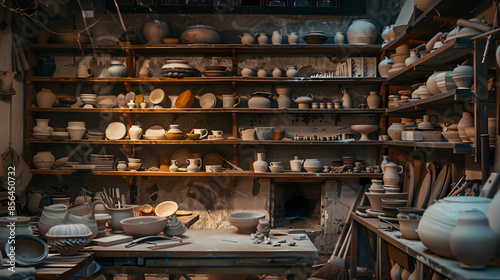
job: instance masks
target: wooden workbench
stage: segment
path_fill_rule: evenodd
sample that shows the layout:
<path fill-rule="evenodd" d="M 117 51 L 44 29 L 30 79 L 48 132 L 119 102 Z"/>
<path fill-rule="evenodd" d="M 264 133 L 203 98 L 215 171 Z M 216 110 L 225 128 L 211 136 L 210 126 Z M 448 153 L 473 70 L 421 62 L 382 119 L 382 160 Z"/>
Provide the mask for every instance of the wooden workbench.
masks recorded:
<path fill-rule="evenodd" d="M 106 247 L 98 246 L 86 247 L 84 251 L 93 252 L 97 261 L 112 274 L 123 273 L 131 274 L 156 273 L 163 273 L 182 274 L 186 273 L 203 274 L 253 274 L 286 273 L 307 276 L 311 271 L 311 267 L 314 258 L 318 257 L 318 250 L 306 235 L 304 240 L 295 240 L 299 235 L 288 234 L 277 236 L 271 236 L 272 243 L 276 243 L 280 240 L 287 241 L 276 247 L 271 245 L 255 244 L 248 234 L 238 234 L 235 229 L 205 230 L 198 230 L 188 230 L 182 238 L 182 242 L 190 242 L 190 244 L 165 249 L 153 250 L 146 248 L 154 244 L 142 244 L 129 248 L 124 247 L 127 243 Z M 291 242 L 296 242 L 296 246 L 287 246 Z M 270 233 L 283 234 L 283 232 L 274 231 Z"/>
<path fill-rule="evenodd" d="M 353 232 L 351 246 L 351 267 L 357 267 L 358 261 L 358 253 L 362 250 L 358 246 L 360 242 L 361 233 L 364 228 L 376 235 L 376 244 L 371 252 L 376 253 L 376 263 L 374 267 L 376 279 L 390 279 L 388 271 L 388 266 L 387 245 L 392 246 L 398 249 L 401 253 L 405 254 L 416 261 L 416 269 L 420 269 L 420 279 L 424 279 L 425 271 L 429 269 L 436 271 L 448 278 L 454 280 L 500 280 L 500 267 L 498 263 L 491 263 L 487 269 L 483 270 L 472 270 L 462 269 L 458 261 L 441 257 L 429 251 L 420 240 L 410 240 L 401 237 L 400 231 L 394 230 L 389 230 L 391 226 L 375 218 L 362 218 L 352 213 L 353 221 Z M 351 269 L 351 279 L 356 279 L 356 269 Z"/>

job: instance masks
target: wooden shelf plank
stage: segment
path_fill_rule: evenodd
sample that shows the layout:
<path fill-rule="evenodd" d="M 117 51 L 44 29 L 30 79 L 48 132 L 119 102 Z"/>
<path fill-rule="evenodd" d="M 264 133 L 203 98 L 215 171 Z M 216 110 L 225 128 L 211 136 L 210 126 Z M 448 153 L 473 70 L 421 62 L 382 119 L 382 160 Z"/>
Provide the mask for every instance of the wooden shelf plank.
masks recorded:
<path fill-rule="evenodd" d="M 95 108 L 91 109 L 87 108 L 64 108 L 60 107 L 56 108 L 43 108 L 33 107 L 28 109 L 29 112 L 37 112 L 72 113 L 78 112 L 79 113 L 118 113 L 133 114 L 168 113 L 198 113 L 241 113 L 250 114 L 255 113 L 262 114 L 260 113 L 277 114 L 304 114 L 302 113 L 311 114 L 381 114 L 385 113 L 385 108 L 377 109 L 359 109 L 355 108 L 335 109 L 305 109 L 291 108 L 283 109 L 273 108 L 267 109 L 237 108 L 232 109 L 216 108 L 207 109 L 199 108 L 185 108 L 181 109 L 173 108 L 158 109 L 148 108 L 144 109 L 136 108 L 132 109 L 110 108 Z"/>
<path fill-rule="evenodd" d="M 350 178 L 379 178 L 383 177 L 383 173 L 318 173 L 296 172 L 291 172 L 273 173 L 269 172 L 263 173 L 256 173 L 252 171 L 240 171 L 218 172 L 214 173 L 206 172 L 193 172 L 191 173 L 185 172 L 139 171 L 93 171 L 94 175 L 101 176 L 137 176 L 160 177 L 247 177 L 270 178 L 284 178 L 311 179 Z M 49 175 L 70 175 L 75 171 L 67 170 L 47 170 L 31 169 L 32 174 Z"/>
<path fill-rule="evenodd" d="M 42 77 L 32 76 L 27 78 L 28 83 L 111 83 L 230 83 L 234 82 L 251 83 L 257 83 L 255 82 L 277 84 L 288 83 L 327 84 L 368 84 L 381 83 L 385 81 L 385 78 L 375 77 L 342 77 L 322 78 L 300 77 L 291 78 L 285 77 L 276 78 L 272 77 L 265 78 L 255 77 L 242 77 L 238 76 L 228 77 L 196 77 L 174 78 L 131 78 L 127 77 L 123 78 L 84 78 L 62 77 Z"/>
<path fill-rule="evenodd" d="M 472 146 L 468 143 L 462 143 L 440 142 L 424 142 L 402 141 L 384 141 L 385 144 L 390 147 L 412 147 L 415 149 L 420 148 L 435 149 L 448 149 L 452 150 L 456 154 L 461 154 L 468 155 L 472 154 Z"/>
<path fill-rule="evenodd" d="M 473 100 L 473 94 L 470 89 L 456 89 L 451 91 L 435 95 L 428 98 L 415 101 L 411 101 L 405 104 L 402 104 L 396 107 L 386 109 L 386 113 L 389 115 L 394 115 L 411 112 L 420 109 L 424 109 L 430 106 L 446 104 L 451 104 L 454 102 L 465 102 Z"/>

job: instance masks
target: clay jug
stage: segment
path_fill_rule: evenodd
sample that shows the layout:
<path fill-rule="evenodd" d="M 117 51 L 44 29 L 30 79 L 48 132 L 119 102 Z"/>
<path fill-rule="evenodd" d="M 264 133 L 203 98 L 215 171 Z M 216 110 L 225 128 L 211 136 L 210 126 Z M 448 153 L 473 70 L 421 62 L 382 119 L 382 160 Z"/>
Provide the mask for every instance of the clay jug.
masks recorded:
<path fill-rule="evenodd" d="M 406 130 L 405 129 L 404 125 L 401 123 L 392 123 L 392 124 L 387 130 L 387 132 L 390 137 L 393 141 L 399 141 L 403 140 L 401 138 L 402 131 Z"/>
<path fill-rule="evenodd" d="M 458 129 L 459 135 L 463 142 L 470 143 L 470 140 L 468 136 L 466 135 L 465 130 L 466 127 L 472 127 L 474 126 L 474 122 L 472 114 L 468 112 L 463 112 L 462 117 L 459 122 L 458 125 Z"/>
<path fill-rule="evenodd" d="M 44 237 L 46 237 L 46 234 L 51 227 L 59 224 L 63 224 L 64 218 L 68 211 L 66 206 L 61 204 L 56 204 L 44 207 L 43 211 L 38 224 L 38 229 L 40 234 Z"/>
<path fill-rule="evenodd" d="M 253 36 L 251 33 L 243 33 L 243 35 L 241 36 L 239 36 L 241 40 L 242 44 L 253 44 L 255 40 L 254 34 Z"/>
<path fill-rule="evenodd" d="M 341 33 L 343 32 L 336 32 L 336 35 L 334 37 L 334 43 L 337 44 L 344 44 L 345 40 L 345 38 L 343 34 Z"/>
<path fill-rule="evenodd" d="M 272 43 L 275 44 L 281 44 L 282 42 L 282 30 L 278 31 L 273 31 L 272 39 Z"/>
<path fill-rule="evenodd" d="M 169 171 L 172 172 L 177 172 L 178 168 L 177 164 L 177 160 L 171 160 L 171 165 L 169 167 Z"/>
<path fill-rule="evenodd" d="M 405 65 L 408 66 L 417 61 L 420 59 L 417 55 L 417 50 L 412 49 L 411 51 L 410 49 L 410 55 L 409 57 L 405 59 Z"/>
<path fill-rule="evenodd" d="M 149 21 L 144 25 L 143 29 L 143 33 L 144 37 L 148 42 L 150 44 L 160 44 L 162 43 L 162 39 L 168 36 L 169 30 L 167 23 L 165 21 L 155 20 L 151 20 L 153 21 Z"/>
<path fill-rule="evenodd" d="M 365 19 L 359 19 L 353 21 L 349 27 L 347 32 L 348 44 L 371 44 L 375 43 L 377 33 L 375 25 L 369 20 Z"/>
<path fill-rule="evenodd" d="M 139 140 L 141 138 L 143 131 L 143 129 L 139 126 L 141 125 L 132 125 L 129 131 L 130 140 Z"/>
<path fill-rule="evenodd" d="M 257 153 L 257 161 L 254 161 L 253 165 L 254 169 L 254 172 L 259 173 L 263 173 L 267 172 L 268 164 L 265 160 L 264 162 L 264 153 Z"/>
<path fill-rule="evenodd" d="M 399 173 L 400 175 L 403 171 L 403 167 L 402 166 L 392 162 L 390 162 L 385 165 L 384 169 L 384 173 L 383 177 L 384 185 L 388 185 L 395 186 L 399 185 L 400 178 Z"/>
<path fill-rule="evenodd" d="M 50 89 L 42 88 L 36 95 L 36 101 L 39 108 L 52 108 L 56 101 L 56 96 Z"/>
<path fill-rule="evenodd" d="M 348 91 L 344 89 L 343 91 L 342 104 L 344 108 L 353 108 L 353 104 L 351 96 L 346 92 Z"/>
<path fill-rule="evenodd" d="M 257 39 L 259 44 L 267 44 L 268 42 L 268 36 L 264 33 L 260 33 L 259 37 Z"/>
<path fill-rule="evenodd" d="M 297 44 L 299 40 L 299 38 L 296 32 L 290 32 L 292 33 L 288 34 L 288 43 L 291 44 Z"/>
<path fill-rule="evenodd" d="M 485 263 L 491 259 L 496 253 L 498 242 L 498 237 L 489 225 L 487 216 L 480 210 L 475 209 L 471 211 L 465 211 L 460 215 L 455 229 L 451 232 L 450 241 L 450 248 L 453 254 L 460 262 L 461 267 L 468 269 L 482 269 L 486 268 Z"/>
<path fill-rule="evenodd" d="M 200 158 L 196 158 L 194 159 L 188 159 L 187 158 L 186 163 L 190 163 L 189 164 L 187 167 L 187 172 L 198 172 L 200 169 L 202 164 L 202 160 Z M 199 160 L 199 166 L 197 163 Z"/>
<path fill-rule="evenodd" d="M 40 202 L 42 198 L 43 194 L 43 191 L 39 190 L 34 190 L 26 192 L 26 196 L 28 200 L 26 205 L 28 212 L 32 215 L 37 215 L 40 210 Z"/>
<path fill-rule="evenodd" d="M 369 109 L 375 109 L 380 107 L 381 97 L 379 96 L 377 91 L 370 91 L 369 94 L 370 94 L 367 98 L 367 104 Z"/>

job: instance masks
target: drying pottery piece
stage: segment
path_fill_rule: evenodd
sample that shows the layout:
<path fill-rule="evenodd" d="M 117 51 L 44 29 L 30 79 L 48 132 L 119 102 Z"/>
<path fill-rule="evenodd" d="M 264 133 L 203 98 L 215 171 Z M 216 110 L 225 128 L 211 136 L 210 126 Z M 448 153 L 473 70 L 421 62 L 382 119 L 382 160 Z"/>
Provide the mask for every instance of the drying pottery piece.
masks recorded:
<path fill-rule="evenodd" d="M 461 89 L 470 89 L 474 82 L 474 70 L 472 66 L 467 65 L 463 65 L 457 67 L 453 70 L 452 75 L 453 80 L 460 90 Z"/>
<path fill-rule="evenodd" d="M 371 44 L 375 43 L 377 33 L 375 25 L 369 20 L 365 19 L 359 19 L 353 21 L 349 27 L 347 31 L 348 44 Z"/>
<path fill-rule="evenodd" d="M 458 221 L 459 216 L 465 211 L 476 209 L 486 213 L 491 201 L 492 200 L 488 198 L 464 196 L 462 197 L 448 197 L 438 201 L 426 209 L 420 222 L 418 229 L 420 239 L 427 248 L 444 257 L 453 258 L 454 256 L 450 248 L 450 236 Z"/>
<path fill-rule="evenodd" d="M 436 83 L 439 89 L 442 93 L 450 91 L 456 88 L 457 88 L 457 86 L 453 80 L 453 72 L 451 71 L 444 71 L 437 74 L 436 75 Z"/>
<path fill-rule="evenodd" d="M 164 217 L 166 218 L 170 216 L 175 214 L 178 209 L 178 205 L 176 202 L 172 201 L 164 201 L 157 205 L 155 209 L 156 215 L 157 216 Z"/>
<path fill-rule="evenodd" d="M 36 102 L 39 108 L 49 108 L 53 107 L 55 103 L 57 98 L 56 96 L 50 89 L 42 88 L 36 95 Z"/>
<path fill-rule="evenodd" d="M 400 177 L 399 173 L 400 175 L 403 171 L 403 167 L 402 166 L 392 162 L 388 162 L 384 167 L 384 173 L 383 177 L 384 185 L 397 186 L 399 185 Z"/>
<path fill-rule="evenodd" d="M 116 96 L 112 95 L 105 95 L 101 96 L 97 96 L 97 106 L 100 108 L 113 108 L 117 106 L 118 105 L 118 101 Z"/>
<path fill-rule="evenodd" d="M 90 243 L 91 239 L 92 232 L 89 227 L 83 224 L 65 224 L 63 225 L 56 225 L 50 229 L 46 235 L 47 240 L 49 245 L 63 256 L 67 256 L 76 255 L 81 248 Z"/>
<path fill-rule="evenodd" d="M 288 38 L 288 43 L 291 44 L 297 44 L 299 40 L 299 35 L 298 37 L 297 32 L 292 32 L 287 36 Z"/>
<path fill-rule="evenodd" d="M 296 77 L 298 75 L 298 71 L 300 67 L 300 65 L 285 65 L 284 67 L 286 71 L 286 73 L 285 73 L 287 77 Z"/>
<path fill-rule="evenodd" d="M 243 212 L 238 212 L 231 214 L 228 218 L 228 219 L 233 226 L 237 227 L 239 232 L 242 233 L 253 233 L 256 231 L 259 220 L 265 217 L 267 215 L 260 213 L 256 212 L 242 211 Z"/>
<path fill-rule="evenodd" d="M 103 213 L 98 213 L 94 215 L 98 228 L 98 232 L 96 237 L 102 237 L 106 236 L 106 231 L 105 233 L 106 225 L 109 221 L 110 223 L 111 217 L 109 214 Z"/>
<path fill-rule="evenodd" d="M 388 135 L 390 136 L 393 141 L 402 141 L 401 134 L 405 129 L 404 125 L 401 123 L 392 123 L 390 127 L 387 130 Z"/>
<path fill-rule="evenodd" d="M 106 129 L 105 134 L 107 139 L 112 140 L 119 140 L 125 137 L 127 133 L 126 125 L 120 122 L 111 122 Z"/>
<path fill-rule="evenodd" d="M 336 32 L 335 36 L 334 37 L 334 43 L 337 44 L 344 44 L 345 42 L 345 38 L 343 34 L 341 33 L 343 32 Z"/>
<path fill-rule="evenodd" d="M 254 71 L 252 69 L 248 68 L 243 68 L 241 71 L 241 75 L 244 77 L 250 77 L 254 76 Z"/>
<path fill-rule="evenodd" d="M 220 43 L 220 39 L 221 39 L 219 34 L 214 27 L 206 25 L 194 25 L 186 28 L 181 37 L 182 43 L 187 44 L 216 44 Z"/>
<path fill-rule="evenodd" d="M 399 214 L 397 216 L 400 227 L 401 232 L 403 236 L 404 237 L 408 239 L 414 240 L 418 240 L 419 239 L 417 230 L 420 220 L 418 216 L 417 217 L 412 219 L 409 215 Z"/>
<path fill-rule="evenodd" d="M 259 44 L 267 44 L 268 42 L 268 36 L 264 33 L 260 33 L 259 37 L 257 39 Z"/>
<path fill-rule="evenodd" d="M 381 98 L 377 91 L 370 91 L 369 94 L 370 94 L 367 98 L 367 104 L 369 109 L 375 109 L 380 107 L 381 99 Z"/>
<path fill-rule="evenodd" d="M 410 52 L 410 56 L 405 59 L 405 65 L 408 66 L 409 66 L 420 59 L 417 55 L 417 50 L 411 50 Z"/>
<path fill-rule="evenodd" d="M 450 241 L 450 248 L 453 254 L 460 262 L 460 267 L 468 269 L 485 269 L 486 267 L 485 263 L 491 259 L 495 254 L 498 247 L 498 237 L 489 225 L 488 218 L 483 211 L 476 210 L 469 211 L 464 211 L 459 217 L 455 229 L 451 232 Z"/>
<path fill-rule="evenodd" d="M 16 265 L 20 266 L 33 267 L 43 262 L 47 258 L 49 251 L 47 244 L 42 239 L 29 235 L 17 235 L 14 237 L 15 243 L 15 251 L 11 251 L 12 245 L 8 242 L 4 244 L 4 250 L 6 253 L 6 255 L 15 255 L 15 261 Z"/>
<path fill-rule="evenodd" d="M 180 222 L 176 215 L 171 215 L 173 216 L 168 217 L 166 226 L 164 230 L 164 234 L 168 236 L 180 236 L 185 232 L 187 231 L 187 227 Z"/>
<path fill-rule="evenodd" d="M 257 153 L 257 159 L 253 164 L 254 172 L 257 173 L 263 173 L 267 172 L 268 164 L 264 159 L 265 155 L 264 153 Z"/>
<path fill-rule="evenodd" d="M 368 136 L 369 134 L 374 132 L 378 130 L 380 127 L 377 125 L 351 125 L 351 130 L 353 131 L 361 134 L 361 139 L 360 137 L 359 141 L 370 141 L 370 139 Z"/>
<path fill-rule="evenodd" d="M 133 236 L 134 238 L 152 235 L 156 235 L 160 233 L 164 228 L 168 220 L 164 217 L 154 216 L 140 216 L 138 217 L 133 217 L 124 219 L 120 221 L 121 226 L 125 232 L 125 234 Z"/>
<path fill-rule="evenodd" d="M 201 158 L 197 158 L 193 159 L 187 159 L 186 162 L 190 164 L 187 167 L 187 172 L 198 172 L 200 170 L 202 163 L 202 162 Z M 196 164 L 199 160 L 199 164 L 200 165 Z"/>
<path fill-rule="evenodd" d="M 281 44 L 282 42 L 283 35 L 282 34 L 282 30 L 278 30 L 280 31 L 273 31 L 273 36 L 272 34 L 271 40 L 273 44 Z"/>
<path fill-rule="evenodd" d="M 125 206 L 121 208 L 110 208 L 106 207 L 108 211 L 110 216 L 112 217 L 110 222 L 109 223 L 110 228 L 112 229 L 111 233 L 115 234 L 120 233 L 124 233 L 124 232 L 120 224 L 121 220 L 132 217 L 134 217 L 133 211 L 133 207 L 128 205 Z"/>

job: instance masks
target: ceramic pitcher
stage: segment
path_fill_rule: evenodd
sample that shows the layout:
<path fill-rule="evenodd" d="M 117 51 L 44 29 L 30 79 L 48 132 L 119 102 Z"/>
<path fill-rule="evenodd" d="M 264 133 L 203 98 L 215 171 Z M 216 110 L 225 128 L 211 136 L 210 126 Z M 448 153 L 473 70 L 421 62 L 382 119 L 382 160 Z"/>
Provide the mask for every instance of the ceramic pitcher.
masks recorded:
<path fill-rule="evenodd" d="M 196 158 L 194 159 L 188 159 L 187 158 L 186 163 L 190 163 L 189 164 L 187 167 L 187 172 L 198 172 L 200 169 L 202 164 L 202 160 L 200 158 Z M 197 163 L 199 160 L 199 166 Z"/>
<path fill-rule="evenodd" d="M 384 185 L 396 186 L 399 185 L 400 177 L 399 173 L 400 175 L 403 171 L 403 167 L 402 166 L 392 162 L 390 162 L 385 165 L 384 169 L 384 173 L 383 177 Z"/>

